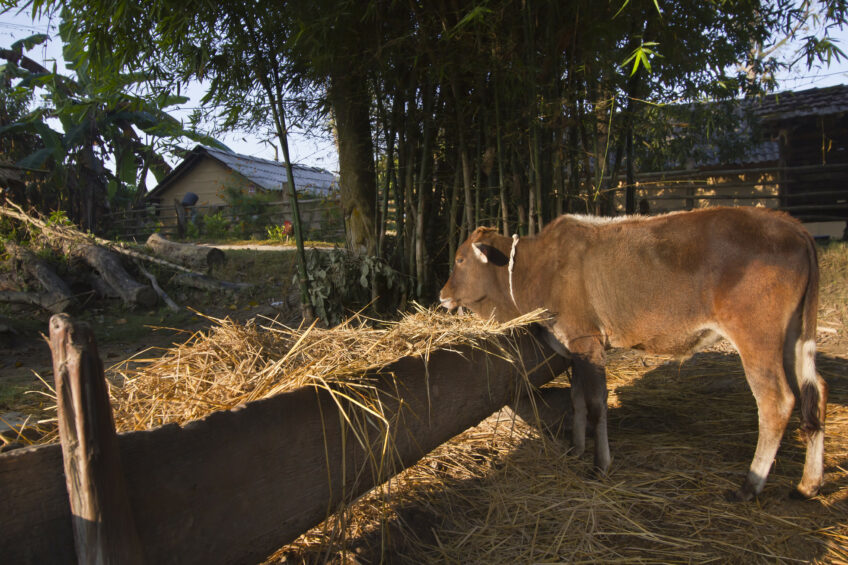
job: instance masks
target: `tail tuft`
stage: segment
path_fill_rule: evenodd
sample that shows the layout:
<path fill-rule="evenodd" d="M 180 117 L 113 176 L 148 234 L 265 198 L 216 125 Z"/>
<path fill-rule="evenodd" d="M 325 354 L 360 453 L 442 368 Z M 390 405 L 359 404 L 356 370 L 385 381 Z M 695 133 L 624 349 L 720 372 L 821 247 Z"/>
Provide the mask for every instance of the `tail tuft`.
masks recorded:
<path fill-rule="evenodd" d="M 823 430 L 823 424 L 820 418 L 820 401 L 819 390 L 815 382 L 804 382 L 801 388 L 800 401 L 800 408 L 801 430 L 806 436 Z"/>

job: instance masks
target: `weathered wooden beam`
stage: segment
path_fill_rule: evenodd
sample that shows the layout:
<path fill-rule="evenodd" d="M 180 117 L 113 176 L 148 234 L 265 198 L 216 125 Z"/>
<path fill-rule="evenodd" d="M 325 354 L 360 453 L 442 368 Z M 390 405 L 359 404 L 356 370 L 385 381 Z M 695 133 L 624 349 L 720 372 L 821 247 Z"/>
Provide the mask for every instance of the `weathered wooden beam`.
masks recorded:
<path fill-rule="evenodd" d="M 433 351 L 428 358 L 407 358 L 361 377 L 359 393 L 342 389 L 304 388 L 207 417 L 182 427 L 174 425 L 119 436 L 119 445 L 138 534 L 150 563 L 255 563 L 324 519 L 344 501 L 352 499 L 417 461 L 431 450 L 514 400 L 529 382 L 536 387 L 560 374 L 568 364 L 527 334 L 513 341 L 503 338 L 472 347 Z M 0 554 L 13 563 L 66 563 L 72 554 L 70 523 L 63 527 L 62 519 L 68 516 L 67 497 L 55 483 L 63 480 L 56 445 L 0 454 Z M 351 395 L 380 408 L 380 416 L 362 410 L 350 401 Z M 506 361 L 501 348 L 513 348 L 520 363 Z M 382 451 L 388 435 L 388 451 Z"/>
<path fill-rule="evenodd" d="M 50 340 L 57 397 L 59 431 L 63 455 L 66 484 L 69 497 L 77 558 L 81 564 L 108 564 L 143 563 L 142 553 L 127 495 L 116 433 L 103 368 L 91 330 L 86 324 L 73 322 L 65 313 L 52 316 L 49 324 Z"/>

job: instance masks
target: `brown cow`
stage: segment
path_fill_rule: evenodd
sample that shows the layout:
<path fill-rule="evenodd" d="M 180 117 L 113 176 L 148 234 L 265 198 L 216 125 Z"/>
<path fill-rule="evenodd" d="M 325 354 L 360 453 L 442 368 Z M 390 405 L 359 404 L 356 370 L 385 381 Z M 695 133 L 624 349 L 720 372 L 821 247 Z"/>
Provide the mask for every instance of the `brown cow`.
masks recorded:
<path fill-rule="evenodd" d="M 800 398 L 801 424 L 807 443 L 806 464 L 797 492 L 806 498 L 816 494 L 822 482 L 824 428 L 827 385 L 815 372 L 815 339 L 819 276 L 814 241 L 800 223 L 784 214 L 756 208 L 714 208 L 657 216 L 604 219 L 581 216 L 563 216 L 550 223 L 538 236 L 510 239 L 489 228 L 478 228 L 457 251 L 453 271 L 439 298 L 447 309 L 465 306 L 481 316 L 507 320 L 542 306 L 552 314 L 548 329 L 573 357 L 572 397 L 574 405 L 573 449 L 578 455 L 584 451 L 587 421 L 594 425 L 595 466 L 604 473 L 611 463 L 607 435 L 607 398 L 604 351 L 608 347 L 623 347 L 686 356 L 725 337 L 739 352 L 759 412 L 759 440 L 745 483 L 732 495 L 745 501 L 761 492 L 794 405 L 793 390 Z"/>

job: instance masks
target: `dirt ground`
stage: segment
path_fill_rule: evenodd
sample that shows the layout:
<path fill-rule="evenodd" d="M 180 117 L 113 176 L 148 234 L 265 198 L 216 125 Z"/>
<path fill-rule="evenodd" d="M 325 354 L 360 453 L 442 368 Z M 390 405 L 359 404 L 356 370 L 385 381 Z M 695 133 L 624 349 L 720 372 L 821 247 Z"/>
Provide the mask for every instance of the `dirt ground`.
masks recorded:
<path fill-rule="evenodd" d="M 252 283 L 254 287 L 242 293 L 209 293 L 165 286 L 166 290 L 182 309 L 175 313 L 163 306 L 149 310 L 129 310 L 117 300 L 85 302 L 73 315 L 75 319 L 87 322 L 93 329 L 102 361 L 107 368 L 133 356 L 158 356 L 163 350 L 188 339 L 194 332 L 208 328 L 215 323 L 214 319 L 228 318 L 241 321 L 260 316 L 277 318 L 286 323 L 298 323 L 299 313 L 292 283 L 294 255 L 290 246 L 259 246 L 260 250 L 247 249 L 243 246 L 227 246 L 228 264 L 212 275 L 222 280 Z M 46 339 L 50 314 L 29 306 L 0 304 L 0 434 L 8 429 L 9 424 L 17 426 L 28 417 L 36 420 L 54 417 L 49 411 L 52 401 L 43 394 L 51 392 L 41 379 L 52 385 L 52 361 Z"/>

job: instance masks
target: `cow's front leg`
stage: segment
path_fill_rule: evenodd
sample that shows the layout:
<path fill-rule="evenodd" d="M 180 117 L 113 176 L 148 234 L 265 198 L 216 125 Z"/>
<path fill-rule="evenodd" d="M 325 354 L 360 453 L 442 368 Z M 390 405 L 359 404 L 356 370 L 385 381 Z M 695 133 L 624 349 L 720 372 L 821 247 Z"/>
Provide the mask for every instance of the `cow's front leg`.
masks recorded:
<path fill-rule="evenodd" d="M 604 364 L 604 351 L 601 343 L 593 338 L 590 343 L 579 344 L 581 340 L 589 343 L 589 339 L 573 340 L 570 345 L 573 356 L 572 396 L 574 404 L 574 426 L 573 441 L 576 453 L 581 454 L 585 448 L 585 440 L 587 423 L 593 427 L 595 444 L 594 463 L 596 469 L 602 473 L 607 473 L 611 462 L 607 431 L 607 397 L 606 376 Z"/>

